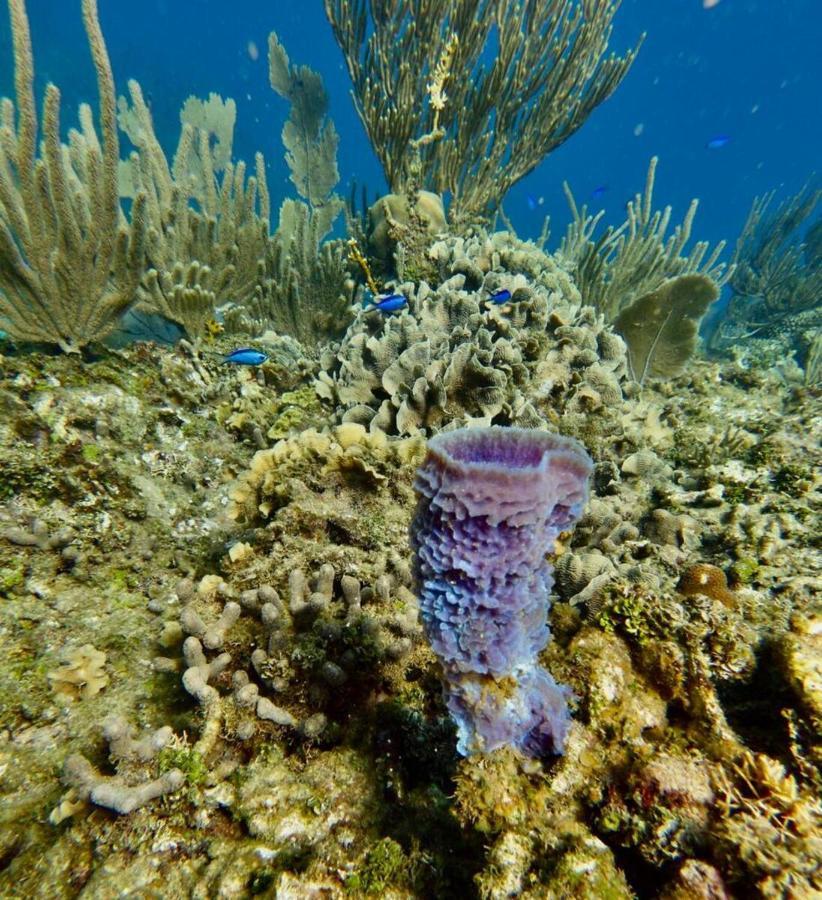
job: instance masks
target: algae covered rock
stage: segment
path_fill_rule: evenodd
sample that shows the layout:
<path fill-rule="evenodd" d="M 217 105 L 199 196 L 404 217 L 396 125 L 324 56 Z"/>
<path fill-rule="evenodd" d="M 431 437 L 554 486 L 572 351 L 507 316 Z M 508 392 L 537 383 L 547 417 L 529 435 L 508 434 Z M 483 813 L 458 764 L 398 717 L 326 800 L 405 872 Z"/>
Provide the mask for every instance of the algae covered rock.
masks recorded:
<path fill-rule="evenodd" d="M 368 211 L 368 246 L 371 253 L 385 267 L 391 268 L 398 241 L 412 242 L 413 238 L 407 233 L 414 232 L 418 240 L 426 238 L 430 241 L 435 236 L 446 229 L 446 221 L 442 197 L 429 191 L 420 191 L 417 195 L 414 207 L 410 208 L 408 198 L 397 194 L 389 194 L 378 199 Z"/>
<path fill-rule="evenodd" d="M 369 777 L 368 769 L 354 751 L 339 749 L 326 752 L 308 766 L 296 765 L 274 752 L 259 757 L 245 769 L 231 808 L 245 821 L 252 837 L 268 842 L 274 852 L 314 854 L 322 847 L 328 864 L 335 855 L 342 864 L 348 855 L 344 833 L 354 838 L 359 820 L 373 817 L 378 805 L 375 786 Z"/>
<path fill-rule="evenodd" d="M 822 616 L 818 615 L 796 616 L 790 633 L 783 636 L 777 647 L 777 655 L 784 676 L 814 724 L 817 739 L 822 740 Z"/>
<path fill-rule="evenodd" d="M 535 898 L 542 896 L 557 899 L 571 897 L 583 900 L 598 900 L 603 897 L 612 900 L 627 900 L 634 895 L 623 872 L 618 868 L 613 853 L 602 841 L 592 835 L 575 835 L 568 848 L 561 852 L 559 860 L 539 892 L 523 895 Z"/>

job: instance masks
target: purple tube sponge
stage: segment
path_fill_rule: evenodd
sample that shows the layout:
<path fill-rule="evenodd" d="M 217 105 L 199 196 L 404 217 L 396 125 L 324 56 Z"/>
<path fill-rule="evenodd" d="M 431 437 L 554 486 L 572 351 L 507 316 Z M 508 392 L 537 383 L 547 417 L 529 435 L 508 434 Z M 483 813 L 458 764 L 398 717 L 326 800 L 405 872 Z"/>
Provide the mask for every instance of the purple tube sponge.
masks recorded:
<path fill-rule="evenodd" d="M 583 510 L 592 463 L 582 446 L 571 439 L 531 429 L 485 427 L 461 429 L 439 434 L 428 441 L 427 456 L 417 474 L 415 486 L 420 499 L 412 530 L 422 617 L 430 642 L 443 667 L 446 702 L 458 728 L 458 751 L 464 755 L 489 751 L 510 743 L 533 757 L 562 752 L 569 723 L 568 688 L 557 684 L 538 663 L 538 655 L 550 638 L 547 622 L 553 571 L 545 558 L 560 532 L 570 528 Z"/>

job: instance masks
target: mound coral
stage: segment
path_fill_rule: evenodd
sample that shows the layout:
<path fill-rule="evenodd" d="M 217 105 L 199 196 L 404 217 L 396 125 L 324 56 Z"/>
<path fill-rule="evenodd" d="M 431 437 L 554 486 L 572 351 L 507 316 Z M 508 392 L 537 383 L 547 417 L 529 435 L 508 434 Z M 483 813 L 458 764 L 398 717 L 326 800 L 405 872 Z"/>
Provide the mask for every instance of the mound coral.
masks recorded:
<path fill-rule="evenodd" d="M 736 595 L 729 589 L 725 573 L 716 566 L 702 563 L 692 566 L 684 572 L 677 586 L 678 591 L 686 596 L 704 595 L 714 600 L 718 600 L 727 606 L 732 607 L 736 605 Z"/>
<path fill-rule="evenodd" d="M 558 685 L 535 661 L 549 639 L 547 616 L 552 576 L 545 555 L 561 532 L 573 524 L 585 503 L 591 462 L 584 450 L 573 440 L 537 431 L 494 427 L 452 431 L 433 438 L 415 484 L 421 500 L 411 534 L 416 552 L 422 617 L 433 648 L 443 664 L 446 701 L 459 729 L 458 750 L 465 755 L 513 744 L 532 757 L 562 751 L 569 719 L 566 705 L 567 689 Z"/>
<path fill-rule="evenodd" d="M 585 307 L 567 274 L 537 247 L 500 234 L 470 238 L 446 238 L 434 244 L 429 252 L 442 282 L 434 289 L 426 282 L 402 284 L 399 288 L 408 300 L 408 308 L 399 315 L 386 318 L 375 312 L 360 312 L 337 350 L 324 354 L 315 387 L 320 397 L 335 404 L 338 421 L 363 423 L 369 430 L 404 435 L 435 433 L 450 422 L 534 427 L 563 410 L 583 412 L 620 403 L 627 370 L 624 343 Z M 503 288 L 511 292 L 511 302 L 501 308 L 485 303 L 490 293 Z M 543 404 L 553 411 L 544 416 L 538 410 Z"/>

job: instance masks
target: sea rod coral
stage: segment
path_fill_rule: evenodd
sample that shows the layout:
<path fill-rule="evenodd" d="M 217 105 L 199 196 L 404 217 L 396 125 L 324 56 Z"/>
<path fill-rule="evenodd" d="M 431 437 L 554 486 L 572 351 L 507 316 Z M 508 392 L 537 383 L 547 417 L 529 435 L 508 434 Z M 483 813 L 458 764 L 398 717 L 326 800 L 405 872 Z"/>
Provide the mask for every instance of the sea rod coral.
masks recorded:
<path fill-rule="evenodd" d="M 421 499 L 411 533 L 416 552 L 422 618 L 434 650 L 442 662 L 447 705 L 459 728 L 458 750 L 465 755 L 513 744 L 532 757 L 562 751 L 569 720 L 566 699 L 569 692 L 537 664 L 537 657 L 550 638 L 546 620 L 553 572 L 545 557 L 560 532 L 570 527 L 583 510 L 592 463 L 584 449 L 574 440 L 531 429 L 488 427 L 444 432 L 431 439 L 415 485 Z"/>
<path fill-rule="evenodd" d="M 510 188 L 541 162 L 545 155 L 568 139 L 619 85 L 633 63 L 639 45 L 621 57 L 606 52 L 618 3 L 559 0 L 523 4 L 508 0 L 397 1 L 325 0 L 325 10 L 351 76 L 356 107 L 393 194 L 405 192 L 412 169 L 418 171 L 420 187 L 452 195 L 450 215 L 455 222 L 485 217 L 494 210 Z"/>
<path fill-rule="evenodd" d="M 68 146 L 60 141 L 60 91 L 54 84 L 47 84 L 38 156 L 38 125 L 34 93 L 34 66 L 28 20 L 24 0 L 9 0 L 15 73 L 16 104 L 4 97 L 0 105 L 0 326 L 15 339 L 56 344 L 65 352 L 74 352 L 113 330 L 121 313 L 131 304 L 142 271 L 145 231 L 145 195 L 136 196 L 128 226 L 119 204 L 117 185 L 118 142 L 113 74 L 98 20 L 96 0 L 82 0 L 83 18 L 95 68 L 100 96 L 101 141 L 95 130 L 90 106 L 80 105 L 80 130 L 70 130 Z"/>

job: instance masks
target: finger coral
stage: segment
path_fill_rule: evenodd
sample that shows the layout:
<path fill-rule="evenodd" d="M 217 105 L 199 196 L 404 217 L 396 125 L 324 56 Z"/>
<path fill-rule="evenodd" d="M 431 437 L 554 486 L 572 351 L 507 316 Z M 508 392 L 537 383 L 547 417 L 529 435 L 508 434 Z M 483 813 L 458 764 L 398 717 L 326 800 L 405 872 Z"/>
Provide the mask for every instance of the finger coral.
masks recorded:
<path fill-rule="evenodd" d="M 575 523 L 587 498 L 587 481 L 593 466 L 585 450 L 573 440 L 535 430 L 491 427 L 451 431 L 432 438 L 415 484 L 420 500 L 412 531 L 423 621 L 430 641 L 443 666 L 446 700 L 459 731 L 458 750 L 464 755 L 491 750 L 510 743 L 532 757 L 562 751 L 569 722 L 566 700 L 569 692 L 537 664 L 537 656 L 549 641 L 547 616 L 553 571 L 545 559 L 559 533 Z"/>

